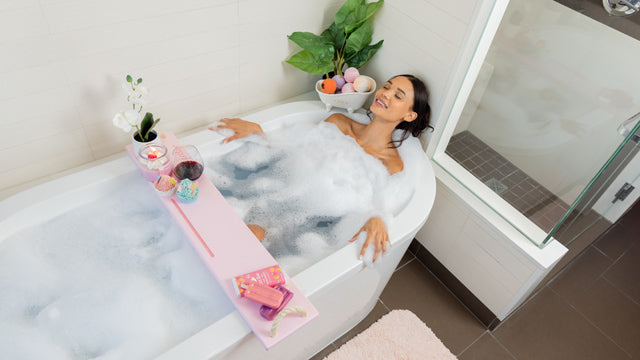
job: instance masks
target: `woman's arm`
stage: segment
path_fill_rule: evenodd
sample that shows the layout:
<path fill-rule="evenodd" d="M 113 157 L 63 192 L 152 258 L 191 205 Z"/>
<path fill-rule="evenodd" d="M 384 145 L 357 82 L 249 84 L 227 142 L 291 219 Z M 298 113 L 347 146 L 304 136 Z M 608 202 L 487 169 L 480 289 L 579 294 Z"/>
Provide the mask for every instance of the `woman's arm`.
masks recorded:
<path fill-rule="evenodd" d="M 228 137 L 223 140 L 224 144 L 234 140 L 249 136 L 254 134 L 258 134 L 264 137 L 264 133 L 260 125 L 256 123 L 236 118 L 228 119 L 230 118 L 225 118 L 220 120 L 221 123 L 217 125 L 210 125 L 209 128 L 211 130 L 226 129 L 234 130 L 234 135 Z"/>
<path fill-rule="evenodd" d="M 368 220 L 353 238 L 349 241 L 353 243 L 363 231 L 367 233 L 367 237 L 360 252 L 360 258 L 362 259 L 368 246 L 372 243 L 374 244 L 375 248 L 373 259 L 374 263 L 379 253 L 384 253 L 387 249 L 387 242 L 390 244 L 389 236 L 386 227 L 385 222 L 379 217 L 373 217 Z"/>

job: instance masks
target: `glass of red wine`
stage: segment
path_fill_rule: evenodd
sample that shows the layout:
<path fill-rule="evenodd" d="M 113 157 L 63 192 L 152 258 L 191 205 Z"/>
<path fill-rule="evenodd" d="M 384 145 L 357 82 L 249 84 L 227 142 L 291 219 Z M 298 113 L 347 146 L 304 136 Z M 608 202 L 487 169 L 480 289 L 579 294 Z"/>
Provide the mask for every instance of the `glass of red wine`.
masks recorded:
<path fill-rule="evenodd" d="M 174 175 L 180 180 L 187 178 L 193 181 L 199 178 L 202 174 L 204 169 L 202 157 L 196 147 L 192 145 L 185 145 L 183 146 L 176 146 L 173 151 L 172 155 L 173 171 Z"/>

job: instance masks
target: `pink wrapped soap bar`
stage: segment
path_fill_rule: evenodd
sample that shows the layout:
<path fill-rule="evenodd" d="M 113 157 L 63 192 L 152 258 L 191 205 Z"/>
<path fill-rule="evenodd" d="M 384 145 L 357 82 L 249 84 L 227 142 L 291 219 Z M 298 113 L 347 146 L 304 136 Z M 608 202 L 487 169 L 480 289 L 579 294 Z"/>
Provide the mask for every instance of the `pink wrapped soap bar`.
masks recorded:
<path fill-rule="evenodd" d="M 243 296 L 244 290 L 241 284 L 248 284 L 251 282 L 256 282 L 270 287 L 274 287 L 278 285 L 283 285 L 285 282 L 285 277 L 278 265 L 274 265 L 269 267 L 235 277 L 232 282 L 235 293 L 239 296 Z"/>
<path fill-rule="evenodd" d="M 267 320 L 272 321 L 276 317 L 278 313 L 284 309 L 289 302 L 293 296 L 293 292 L 289 291 L 285 286 L 279 285 L 274 288 L 279 291 L 283 294 L 283 298 L 282 302 L 279 307 L 275 308 L 269 307 L 265 305 L 261 306 L 259 311 L 262 317 Z"/>
<path fill-rule="evenodd" d="M 282 304 L 284 297 L 283 293 L 275 289 L 259 283 L 253 282 L 248 285 L 243 285 L 244 291 L 244 297 L 248 299 L 261 304 L 273 308 L 278 308 Z"/>

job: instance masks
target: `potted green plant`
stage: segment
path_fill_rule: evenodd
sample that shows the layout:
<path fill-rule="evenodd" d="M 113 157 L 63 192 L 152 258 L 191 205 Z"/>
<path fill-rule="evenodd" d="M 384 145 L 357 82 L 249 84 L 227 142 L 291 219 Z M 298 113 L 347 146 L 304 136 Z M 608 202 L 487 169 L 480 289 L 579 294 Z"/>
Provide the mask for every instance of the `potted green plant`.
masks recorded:
<path fill-rule="evenodd" d="M 134 130 L 132 134 L 132 142 L 136 155 L 142 145 L 155 141 L 159 141 L 157 132 L 153 129 L 160 120 L 153 117 L 152 113 L 146 112 L 143 118 L 141 115 L 145 102 L 144 97 L 148 92 L 145 86 L 141 86 L 142 78 L 135 80 L 131 75 L 127 75 L 124 87 L 127 91 L 127 101 L 132 108 L 116 114 L 113 119 L 113 125 L 127 132 Z"/>
<path fill-rule="evenodd" d="M 328 78 L 331 72 L 337 75 L 342 75 L 345 68 L 350 67 L 359 68 L 369 61 L 382 45 L 383 39 L 372 45 L 372 31 L 371 18 L 383 4 L 384 0 L 368 3 L 364 0 L 347 0 L 337 12 L 331 25 L 319 35 L 308 32 L 295 32 L 287 37 L 303 49 L 291 56 L 286 62 L 310 74 L 326 74 Z"/>

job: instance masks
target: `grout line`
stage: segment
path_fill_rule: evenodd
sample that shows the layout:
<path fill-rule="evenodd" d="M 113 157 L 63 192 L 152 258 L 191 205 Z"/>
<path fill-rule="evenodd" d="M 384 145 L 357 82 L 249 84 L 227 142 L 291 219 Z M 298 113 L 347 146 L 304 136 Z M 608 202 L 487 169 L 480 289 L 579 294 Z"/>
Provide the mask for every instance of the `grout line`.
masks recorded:
<path fill-rule="evenodd" d="M 490 331 L 489 330 L 489 334 L 502 348 L 506 352 L 515 360 L 517 360 L 517 358 L 498 338 L 494 336 L 494 334 Z"/>
<path fill-rule="evenodd" d="M 415 259 L 416 259 L 415 255 L 409 251 L 408 251 L 412 256 L 412 258 L 410 259 L 404 264 L 398 267 L 393 271 L 394 273 L 399 270 L 401 269 L 410 263 Z"/>
<path fill-rule="evenodd" d="M 588 291 L 593 287 L 598 280 L 602 279 L 606 281 L 607 279 L 605 275 L 616 263 L 614 260 L 609 266 L 605 268 L 605 270 L 596 277 L 589 286 L 588 286 L 578 295 L 573 299 L 570 301 L 574 302 L 578 300 Z M 615 289 L 623 293 L 624 294 L 621 290 L 616 287 L 615 285 L 611 284 L 612 285 L 613 285 Z M 556 293 L 557 294 L 558 293 L 554 291 L 554 293 Z"/>
<path fill-rule="evenodd" d="M 466 351 L 470 348 L 482 338 L 486 333 L 491 332 L 488 330 L 486 330 L 482 333 L 465 348 L 458 354 L 457 353 L 456 357 L 460 357 Z"/>
<path fill-rule="evenodd" d="M 617 260 L 612 259 L 594 244 L 599 240 L 597 239 L 589 246 L 591 246 L 597 251 L 610 260 L 615 263 Z"/>
<path fill-rule="evenodd" d="M 630 357 L 628 358 L 633 358 L 633 354 L 630 354 L 615 341 L 589 318 L 584 314 L 580 310 L 570 303 L 564 298 L 550 288 L 551 291 L 558 296 L 561 300 L 578 314 L 599 332 L 616 346 L 624 353 Z"/>
<path fill-rule="evenodd" d="M 392 311 L 391 310 L 381 299 L 382 298 L 378 298 L 378 300 L 383 306 L 387 311 L 388 312 Z"/>
<path fill-rule="evenodd" d="M 608 283 L 616 290 L 622 294 L 622 295 L 633 303 L 639 306 L 640 306 L 640 303 L 639 303 L 634 299 L 630 296 L 624 291 L 623 290 L 618 288 L 616 284 L 612 283 L 611 280 L 610 280 L 603 275 L 602 278 L 602 280 L 607 282 Z"/>

